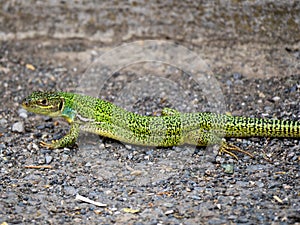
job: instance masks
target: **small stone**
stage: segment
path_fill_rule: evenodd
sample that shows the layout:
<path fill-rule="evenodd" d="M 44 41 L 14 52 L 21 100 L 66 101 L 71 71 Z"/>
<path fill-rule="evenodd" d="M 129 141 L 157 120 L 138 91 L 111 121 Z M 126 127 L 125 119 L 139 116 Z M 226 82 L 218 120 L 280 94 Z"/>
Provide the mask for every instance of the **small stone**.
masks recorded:
<path fill-rule="evenodd" d="M 290 92 L 294 92 L 297 91 L 297 85 L 295 85 L 290 88 Z"/>
<path fill-rule="evenodd" d="M 53 158 L 52 156 L 47 155 L 45 158 L 46 164 L 52 163 L 51 162 Z"/>
<path fill-rule="evenodd" d="M 6 128 L 8 121 L 6 119 L 2 118 L 1 120 L 0 118 L 0 126 L 4 128 Z"/>
<path fill-rule="evenodd" d="M 13 132 L 17 132 L 21 133 L 24 132 L 24 123 L 22 122 L 17 122 L 13 124 L 12 129 Z"/>
<path fill-rule="evenodd" d="M 64 189 L 66 194 L 70 195 L 74 195 L 78 192 L 77 191 L 73 186 L 65 186 Z"/>
<path fill-rule="evenodd" d="M 265 114 L 267 112 L 272 112 L 273 108 L 269 106 L 268 106 L 264 107 Z M 268 113 L 268 115 L 269 115 L 269 114 Z"/>
<path fill-rule="evenodd" d="M 35 143 L 32 143 L 32 149 L 37 150 L 39 150 L 39 146 Z"/>
<path fill-rule="evenodd" d="M 175 204 L 169 203 L 164 203 L 163 205 L 168 208 L 172 208 L 174 205 Z"/>
<path fill-rule="evenodd" d="M 261 92 L 258 92 L 259 97 L 261 98 L 265 98 L 265 94 Z"/>
<path fill-rule="evenodd" d="M 28 115 L 26 110 L 22 108 L 21 107 L 18 111 L 19 117 L 24 118 L 24 119 L 28 118 Z"/>
<path fill-rule="evenodd" d="M 239 216 L 236 222 L 239 223 L 248 223 L 249 220 L 244 216 L 240 216 L 240 218 Z"/>
<path fill-rule="evenodd" d="M 30 190 L 32 191 L 30 192 L 34 193 L 38 193 L 38 189 L 34 188 Z"/>
<path fill-rule="evenodd" d="M 6 148 L 6 145 L 1 143 L 0 146 L 0 150 L 2 150 Z"/>
<path fill-rule="evenodd" d="M 236 72 L 232 74 L 234 75 L 233 76 L 234 80 L 240 80 L 242 78 L 242 74 Z"/>
<path fill-rule="evenodd" d="M 262 113 L 261 116 L 264 117 L 268 117 L 270 115 L 267 113 Z"/>
<path fill-rule="evenodd" d="M 201 200 L 201 197 L 194 195 L 190 197 L 193 199 L 196 200 Z"/>
<path fill-rule="evenodd" d="M 231 86 L 232 85 L 232 81 L 228 80 L 227 79 L 226 84 L 227 86 Z"/>
<path fill-rule="evenodd" d="M 40 165 L 45 164 L 45 159 L 41 157 L 38 159 L 38 164 Z"/>
<path fill-rule="evenodd" d="M 39 124 L 41 125 L 38 125 L 37 124 L 36 129 L 41 130 L 45 129 L 46 125 L 44 124 Z"/>
<path fill-rule="evenodd" d="M 249 182 L 243 181 L 238 181 L 237 180 L 236 185 L 241 187 L 244 188 L 248 187 L 249 186 Z"/>
<path fill-rule="evenodd" d="M 77 176 L 74 182 L 75 185 L 77 185 L 87 182 L 87 178 L 84 176 Z"/>
<path fill-rule="evenodd" d="M 276 96 L 271 99 L 275 102 L 280 100 L 280 97 L 278 96 Z"/>
<path fill-rule="evenodd" d="M 229 220 L 233 220 L 237 219 L 237 216 L 235 215 L 229 215 L 228 218 Z"/>
<path fill-rule="evenodd" d="M 110 190 L 108 190 L 104 192 L 106 195 L 109 195 L 113 192 Z"/>
<path fill-rule="evenodd" d="M 256 181 L 256 186 L 260 188 L 263 188 L 265 186 L 263 182 L 258 181 L 257 183 Z"/>
<path fill-rule="evenodd" d="M 91 162 L 87 162 L 85 165 L 85 167 L 91 167 L 92 165 L 92 163 Z"/>
<path fill-rule="evenodd" d="M 174 213 L 174 210 L 169 210 L 165 212 L 165 215 L 168 215 Z"/>
<path fill-rule="evenodd" d="M 222 164 L 223 169 L 224 167 L 224 172 L 228 174 L 233 174 L 234 172 L 234 165 L 232 164 Z"/>
<path fill-rule="evenodd" d="M 292 189 L 292 186 L 285 184 L 283 184 L 282 187 L 286 190 Z"/>
<path fill-rule="evenodd" d="M 143 174 L 144 173 L 140 170 L 133 170 L 135 171 L 131 171 L 130 175 L 135 176 L 139 176 Z"/>

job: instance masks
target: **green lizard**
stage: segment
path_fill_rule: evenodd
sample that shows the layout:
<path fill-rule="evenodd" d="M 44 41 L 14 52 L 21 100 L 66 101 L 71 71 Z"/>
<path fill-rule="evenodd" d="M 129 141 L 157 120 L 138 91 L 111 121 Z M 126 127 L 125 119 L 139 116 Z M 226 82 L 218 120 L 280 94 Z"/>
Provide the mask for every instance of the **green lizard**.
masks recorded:
<path fill-rule="evenodd" d="M 64 92 L 34 92 L 23 100 L 22 105 L 28 111 L 53 117 L 64 117 L 71 125 L 69 133 L 60 139 L 49 143 L 41 142 L 41 145 L 48 148 L 57 148 L 69 146 L 74 144 L 78 136 L 80 130 L 94 133 L 128 143 L 137 145 L 166 147 L 178 145 L 188 144 L 200 146 L 205 146 L 213 144 L 220 144 L 220 153 L 225 153 L 237 158 L 233 151 L 241 152 L 252 157 L 251 154 L 233 145 L 226 142 L 222 137 L 281 137 L 300 138 L 300 122 L 271 119 L 265 119 L 241 117 L 206 112 L 192 113 L 181 113 L 175 110 L 169 109 L 164 109 L 161 116 L 144 116 L 127 111 L 109 102 L 88 96 Z"/>

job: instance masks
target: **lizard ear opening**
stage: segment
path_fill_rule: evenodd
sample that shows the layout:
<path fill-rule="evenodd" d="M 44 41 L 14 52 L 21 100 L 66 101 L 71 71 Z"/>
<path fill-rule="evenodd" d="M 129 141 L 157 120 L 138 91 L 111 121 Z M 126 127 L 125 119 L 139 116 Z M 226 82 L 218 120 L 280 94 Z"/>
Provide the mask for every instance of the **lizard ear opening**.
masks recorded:
<path fill-rule="evenodd" d="M 64 103 L 64 99 L 61 98 L 60 100 L 61 100 L 59 104 L 58 109 L 61 111 L 63 109 Z"/>

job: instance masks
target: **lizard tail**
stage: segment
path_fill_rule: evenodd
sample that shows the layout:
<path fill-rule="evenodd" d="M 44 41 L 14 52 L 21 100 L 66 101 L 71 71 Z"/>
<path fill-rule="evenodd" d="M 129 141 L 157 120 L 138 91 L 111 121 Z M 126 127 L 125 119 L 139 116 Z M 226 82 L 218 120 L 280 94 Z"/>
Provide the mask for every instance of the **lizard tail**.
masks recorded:
<path fill-rule="evenodd" d="M 248 137 L 252 136 L 261 137 L 281 137 L 296 138 L 300 138 L 300 122 L 298 121 L 285 120 L 269 119 L 250 118 L 244 117 L 235 117 L 229 116 L 226 123 L 225 128 L 225 135 L 228 137 Z"/>

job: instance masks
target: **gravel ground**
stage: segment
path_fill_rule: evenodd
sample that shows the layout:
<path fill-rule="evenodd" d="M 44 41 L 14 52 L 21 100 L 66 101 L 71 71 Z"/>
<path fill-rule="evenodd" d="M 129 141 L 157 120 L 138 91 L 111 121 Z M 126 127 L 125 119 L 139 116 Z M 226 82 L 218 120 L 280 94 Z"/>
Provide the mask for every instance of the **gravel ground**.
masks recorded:
<path fill-rule="evenodd" d="M 58 90 L 80 92 L 83 83 L 89 81 L 92 86 L 84 92 L 90 92 L 96 82 L 97 95 L 129 110 L 146 115 L 159 115 L 164 106 L 187 112 L 204 111 L 222 111 L 237 115 L 300 120 L 300 107 L 299 40 L 296 35 L 299 30 L 299 2 L 284 3 L 278 2 L 238 4 L 230 2 L 219 5 L 205 1 L 197 6 L 190 2 L 180 3 L 172 1 L 147 5 L 143 2 L 97 4 L 84 2 L 73 5 L 66 2 L 56 3 L 35 2 L 35 7 L 21 1 L 2 1 L 1 5 L 0 88 L 1 104 L 0 113 L 0 224 L 138 224 L 300 224 L 300 165 L 300 140 L 256 138 L 227 140 L 253 154 L 254 158 L 239 154 L 239 162 L 227 156 L 217 156 L 217 147 L 199 148 L 188 146 L 168 148 L 138 147 L 94 135 L 81 134 L 76 147 L 53 150 L 48 150 L 39 146 L 39 142 L 59 138 L 67 132 L 69 126 L 62 120 L 31 114 L 21 109 L 20 101 L 34 90 Z M 188 72 L 180 66 L 189 61 L 183 57 L 187 52 L 181 49 L 181 54 L 167 54 L 163 58 L 167 63 L 136 60 L 117 70 L 110 63 L 119 63 L 131 57 L 131 52 L 121 58 L 123 48 L 114 49 L 123 43 L 141 40 L 132 51 L 147 45 L 147 39 L 155 39 L 158 46 L 161 40 L 174 42 L 200 57 L 202 63 L 211 66 L 195 77 L 195 63 Z M 105 65 L 99 64 L 99 58 L 110 53 L 116 53 Z M 90 80 L 85 77 L 92 74 L 93 69 L 105 80 Z M 76 200 L 76 196 L 82 196 L 99 203 Z M 152 46 L 154 51 L 168 52 L 168 48 Z M 252 18 L 251 22 L 239 22 Z"/>

